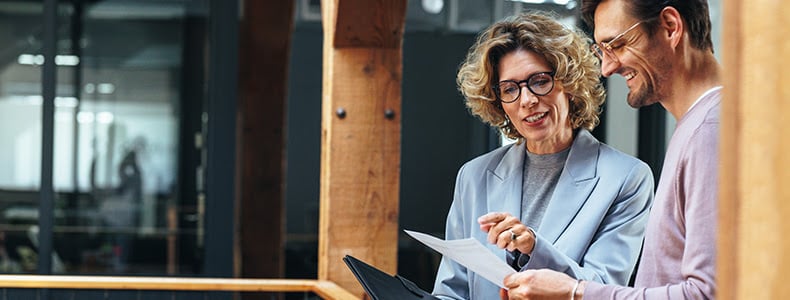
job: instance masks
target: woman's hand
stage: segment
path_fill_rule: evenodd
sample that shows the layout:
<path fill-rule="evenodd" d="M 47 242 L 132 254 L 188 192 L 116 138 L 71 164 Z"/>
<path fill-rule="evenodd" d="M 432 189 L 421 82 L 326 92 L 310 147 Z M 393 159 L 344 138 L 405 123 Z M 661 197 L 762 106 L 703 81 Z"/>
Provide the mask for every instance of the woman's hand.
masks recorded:
<path fill-rule="evenodd" d="M 497 212 L 492 212 L 478 218 L 481 230 L 488 233 L 488 242 L 495 244 L 500 248 L 510 251 L 518 250 L 524 254 L 530 255 L 534 247 L 536 238 L 533 230 L 521 223 L 519 219 L 507 213 Z"/>

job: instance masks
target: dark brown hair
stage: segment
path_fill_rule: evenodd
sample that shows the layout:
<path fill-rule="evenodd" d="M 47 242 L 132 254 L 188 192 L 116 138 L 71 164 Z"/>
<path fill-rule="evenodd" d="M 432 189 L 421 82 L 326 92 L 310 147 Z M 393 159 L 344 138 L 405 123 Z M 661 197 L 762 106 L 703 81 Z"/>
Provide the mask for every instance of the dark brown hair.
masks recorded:
<path fill-rule="evenodd" d="M 661 11 L 666 7 L 670 6 L 675 8 L 680 14 L 686 26 L 692 46 L 700 50 L 709 50 L 713 53 L 713 48 L 711 36 L 711 24 L 707 0 L 620 0 L 625 7 L 625 11 L 632 17 L 638 20 L 647 20 L 658 16 Z M 582 0 L 581 9 L 583 19 L 591 28 L 595 28 L 594 19 L 595 11 L 600 3 L 608 0 Z M 649 35 L 654 34 L 657 29 L 657 26 L 646 26 Z"/>

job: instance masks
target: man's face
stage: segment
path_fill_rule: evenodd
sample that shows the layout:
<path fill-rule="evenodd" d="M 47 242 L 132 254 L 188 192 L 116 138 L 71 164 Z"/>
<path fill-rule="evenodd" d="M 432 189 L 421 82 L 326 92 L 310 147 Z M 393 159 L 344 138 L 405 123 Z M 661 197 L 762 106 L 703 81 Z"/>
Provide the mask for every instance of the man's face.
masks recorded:
<path fill-rule="evenodd" d="M 594 20 L 595 24 L 594 35 L 595 41 L 599 43 L 603 42 L 607 43 L 611 42 L 611 55 L 602 55 L 602 74 L 607 77 L 617 73 L 625 78 L 630 91 L 627 97 L 627 101 L 630 106 L 636 108 L 653 104 L 667 97 L 667 92 L 672 90 L 668 87 L 672 69 L 664 47 L 649 35 L 645 29 L 646 24 L 642 23 L 635 26 L 632 30 L 627 30 L 643 20 L 635 19 L 627 14 L 621 0 L 603 0 L 595 11 Z"/>

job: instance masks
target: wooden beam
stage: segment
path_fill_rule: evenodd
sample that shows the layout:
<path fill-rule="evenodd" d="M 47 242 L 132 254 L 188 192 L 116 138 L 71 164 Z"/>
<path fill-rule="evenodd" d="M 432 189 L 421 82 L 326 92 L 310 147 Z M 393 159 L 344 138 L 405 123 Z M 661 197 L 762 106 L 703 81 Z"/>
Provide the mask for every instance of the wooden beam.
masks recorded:
<path fill-rule="evenodd" d="M 286 94 L 294 7 L 294 0 L 244 1 L 243 17 L 240 23 L 240 101 L 238 111 L 240 136 L 239 155 L 240 191 L 240 204 L 238 208 L 240 236 L 236 262 L 242 277 L 253 278 L 284 278 L 284 251 L 285 229 L 284 221 L 285 137 Z"/>
<path fill-rule="evenodd" d="M 399 194 L 402 54 L 401 45 L 406 1 L 324 0 L 322 6 L 324 33 L 324 55 L 320 210 L 318 279 L 334 282 L 362 298 L 364 292 L 341 259 L 346 254 L 353 255 L 387 272 L 395 273 L 397 266 L 397 249 Z M 362 15 L 378 16 L 373 18 Z"/>
<path fill-rule="evenodd" d="M 232 278 L 194 278 L 160 277 L 108 276 L 70 276 L 48 275 L 0 275 L 0 288 L 43 289 L 77 289 L 100 290 L 151 290 L 174 291 L 228 291 L 251 292 L 313 292 L 325 299 L 348 300 L 359 300 L 355 296 L 331 282 L 325 281 L 301 279 L 254 279 Z"/>
<path fill-rule="evenodd" d="M 333 27 L 334 31 L 332 40 L 334 48 L 362 47 L 377 48 L 401 48 L 405 18 L 405 13 L 407 1 L 401 0 L 337 0 L 331 1 L 323 0 L 322 7 L 327 2 L 333 2 L 335 15 Z M 327 24 L 323 23 L 326 29 Z"/>
<path fill-rule="evenodd" d="M 109 276 L 81 276 L 59 275 L 0 275 L 0 288 L 49 289 L 139 290 L 190 291 L 233 291 L 256 292 L 304 292 L 313 290 L 319 282 L 315 280 L 258 279 L 224 278 L 195 278 L 161 277 Z"/>
<path fill-rule="evenodd" d="M 723 16 L 722 41 L 722 50 L 724 82 L 723 99 L 721 110 L 720 139 L 719 212 L 717 254 L 717 297 L 721 299 L 734 300 L 737 287 L 737 280 L 738 274 L 736 265 L 738 236 L 738 180 L 738 158 L 740 154 L 737 143 L 742 138 L 738 110 L 736 102 L 739 96 L 740 64 L 737 58 L 741 56 L 740 46 L 743 41 L 739 31 L 741 18 L 739 14 L 741 3 L 737 1 L 725 1 L 722 5 Z"/>
<path fill-rule="evenodd" d="M 790 29 L 785 22 L 790 14 L 790 3 L 783 1 L 758 0 L 745 3 L 738 1 L 724 1 L 723 53 L 725 74 L 721 138 L 722 167 L 721 171 L 719 235 L 717 265 L 717 299 L 779 299 L 790 294 L 790 285 L 786 284 L 786 270 L 790 269 L 790 261 L 786 257 L 790 250 L 790 239 L 785 238 L 790 232 L 790 186 L 786 183 L 790 175 L 790 144 L 787 111 L 790 107 L 790 42 Z"/>

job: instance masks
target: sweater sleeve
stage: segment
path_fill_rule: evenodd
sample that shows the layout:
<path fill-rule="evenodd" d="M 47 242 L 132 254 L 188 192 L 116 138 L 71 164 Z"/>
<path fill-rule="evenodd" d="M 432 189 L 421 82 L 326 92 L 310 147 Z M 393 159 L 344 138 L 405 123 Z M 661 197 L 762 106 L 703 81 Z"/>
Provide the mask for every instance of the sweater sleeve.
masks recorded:
<path fill-rule="evenodd" d="M 685 240 L 680 270 L 683 280 L 662 286 L 633 288 L 604 285 L 589 281 L 583 294 L 585 299 L 714 299 L 716 287 L 715 282 L 716 226 L 717 222 L 718 182 L 718 126 L 701 126 L 693 135 L 692 142 L 685 147 L 677 173 L 677 195 L 672 195 L 680 199 L 678 213 L 683 213 Z M 672 216 L 651 216 L 651 218 L 671 218 Z"/>

